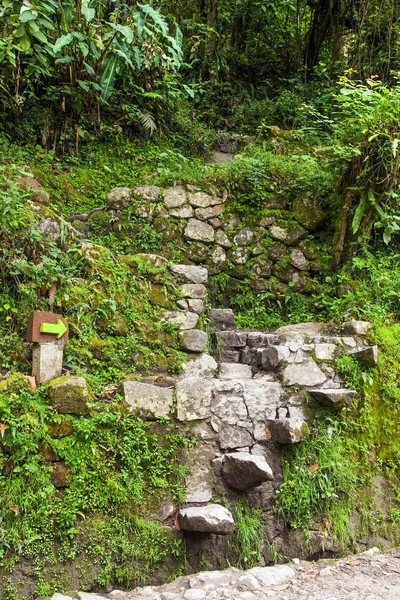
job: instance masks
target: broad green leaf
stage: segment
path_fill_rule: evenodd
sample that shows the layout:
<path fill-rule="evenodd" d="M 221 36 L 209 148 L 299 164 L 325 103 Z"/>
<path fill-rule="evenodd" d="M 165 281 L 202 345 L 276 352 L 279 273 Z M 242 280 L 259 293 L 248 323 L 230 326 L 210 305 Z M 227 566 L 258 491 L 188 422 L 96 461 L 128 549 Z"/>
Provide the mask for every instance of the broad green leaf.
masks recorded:
<path fill-rule="evenodd" d="M 30 49 L 31 45 L 31 43 L 30 38 L 26 35 L 19 39 L 19 42 L 17 47 L 21 52 L 25 52 Z"/>
<path fill-rule="evenodd" d="M 114 56 L 109 57 L 103 70 L 100 77 L 99 83 L 101 90 L 101 97 L 103 101 L 107 102 L 111 95 L 112 94 L 116 78 L 117 72 L 118 61 L 117 57 L 113 55 Z"/>
<path fill-rule="evenodd" d="M 153 21 L 158 26 L 162 33 L 166 36 L 168 35 L 168 27 L 167 23 L 162 16 L 161 13 L 156 10 L 147 4 L 141 5 L 143 4 L 137 4 L 138 8 L 146 15 L 150 17 Z"/>
<path fill-rule="evenodd" d="M 94 8 L 90 8 L 86 5 L 82 5 L 81 11 L 83 15 L 87 22 L 91 22 L 95 17 L 95 10 Z"/>
<path fill-rule="evenodd" d="M 59 38 L 58 38 L 53 46 L 53 50 L 55 54 L 59 53 L 62 49 L 64 47 L 70 44 L 73 39 L 73 37 L 71 33 L 70 33 L 66 35 L 63 35 Z"/>
<path fill-rule="evenodd" d="M 40 41 L 44 43 L 47 43 L 48 41 L 46 36 L 39 30 L 37 31 L 33 30 L 32 33 L 33 36 Z"/>
<path fill-rule="evenodd" d="M 364 215 L 366 202 L 365 196 L 363 196 L 360 201 L 353 216 L 352 225 L 353 234 L 356 234 L 358 232 L 362 219 Z"/>
<path fill-rule="evenodd" d="M 22 12 L 21 13 L 19 19 L 22 23 L 28 22 L 35 19 L 38 16 L 36 11 L 34 11 L 29 9 Z"/>
<path fill-rule="evenodd" d="M 110 26 L 114 29 L 122 34 L 128 43 L 129 44 L 133 42 L 134 37 L 134 33 L 131 27 L 117 24 L 109 23 Z"/>

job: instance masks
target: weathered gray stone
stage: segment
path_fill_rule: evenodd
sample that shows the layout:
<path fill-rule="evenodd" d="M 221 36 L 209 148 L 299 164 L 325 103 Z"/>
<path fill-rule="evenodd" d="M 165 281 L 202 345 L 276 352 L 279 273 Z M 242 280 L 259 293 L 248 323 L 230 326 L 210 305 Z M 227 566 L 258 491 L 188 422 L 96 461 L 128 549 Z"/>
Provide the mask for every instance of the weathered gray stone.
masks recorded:
<path fill-rule="evenodd" d="M 106 202 L 107 206 L 110 210 L 122 210 L 128 206 L 132 196 L 130 188 L 126 187 L 116 187 L 111 190 L 107 196 Z"/>
<path fill-rule="evenodd" d="M 210 324 L 212 332 L 219 332 L 228 330 L 232 330 L 236 329 L 234 314 L 231 309 L 211 309 L 209 313 Z"/>
<path fill-rule="evenodd" d="M 213 242 L 215 237 L 215 233 L 213 228 L 208 224 L 204 222 L 197 219 L 189 219 L 189 220 L 185 229 L 185 236 L 190 239 L 206 242 Z"/>
<path fill-rule="evenodd" d="M 210 444 L 203 443 L 199 443 L 189 452 L 187 463 L 188 474 L 185 479 L 186 495 L 186 503 L 204 503 L 211 500 L 213 491 L 213 472 L 212 461 L 215 457 L 215 451 Z"/>
<path fill-rule="evenodd" d="M 196 327 L 199 317 L 196 313 L 189 312 L 169 311 L 165 311 L 164 314 L 164 319 L 170 323 L 173 328 L 181 330 L 186 330 L 193 329 Z"/>
<path fill-rule="evenodd" d="M 169 209 L 169 215 L 178 218 L 190 219 L 189 218 L 193 217 L 193 208 L 189 205 L 183 205 L 183 206 L 175 208 Z"/>
<path fill-rule="evenodd" d="M 208 271 L 206 268 L 197 266 L 177 264 L 178 265 L 172 265 L 171 268 L 172 273 L 180 280 L 178 281 L 186 282 L 194 284 L 202 284 L 207 282 L 208 276 Z"/>
<path fill-rule="evenodd" d="M 251 569 L 247 571 L 248 574 L 252 574 L 263 586 L 267 586 L 269 587 L 281 585 L 292 579 L 296 579 L 296 571 L 292 568 L 287 565 L 278 565 L 280 566 L 264 567 L 256 567 Z"/>
<path fill-rule="evenodd" d="M 315 344 L 315 358 L 319 360 L 326 361 L 333 361 L 335 358 L 336 348 L 336 344 Z"/>
<path fill-rule="evenodd" d="M 275 418 L 277 408 L 281 403 L 281 398 L 283 393 L 283 389 L 281 385 L 275 381 L 269 381 L 264 379 L 238 380 L 242 387 L 243 396 L 247 409 L 249 418 L 254 425 L 254 436 L 257 441 L 266 441 L 265 425 L 268 420 Z"/>
<path fill-rule="evenodd" d="M 258 367 L 260 366 L 261 357 L 261 353 L 262 349 L 245 347 L 241 352 L 240 357 L 240 362 L 243 364 Z"/>
<path fill-rule="evenodd" d="M 163 196 L 164 200 L 165 206 L 169 209 L 180 207 L 186 204 L 187 198 L 187 194 L 183 187 L 177 186 L 170 188 L 166 189 Z"/>
<path fill-rule="evenodd" d="M 64 594 L 55 593 L 51 598 L 51 600 L 73 600 L 70 596 L 62 595 Z"/>
<path fill-rule="evenodd" d="M 179 334 L 179 340 L 181 349 L 190 352 L 202 353 L 207 346 L 208 338 L 207 333 L 203 331 L 195 329 L 190 330 L 182 331 Z"/>
<path fill-rule="evenodd" d="M 271 237 L 276 240 L 280 241 L 289 246 L 294 245 L 298 242 L 306 237 L 307 233 L 304 229 L 295 227 L 286 228 L 276 225 L 272 225 L 269 230 Z"/>
<path fill-rule="evenodd" d="M 224 249 L 220 246 L 216 246 L 213 252 L 212 251 L 211 259 L 214 264 L 214 265 L 218 266 L 224 264 L 226 261 L 226 253 Z"/>
<path fill-rule="evenodd" d="M 351 353 L 352 358 L 353 357 L 363 365 L 367 367 L 373 367 L 377 365 L 378 359 L 378 348 L 375 344 L 375 346 L 368 347 Z"/>
<path fill-rule="evenodd" d="M 222 450 L 233 450 L 237 448 L 245 448 L 253 445 L 254 441 L 253 437 L 249 430 L 251 424 L 244 426 L 238 424 L 232 425 L 227 425 L 221 422 L 218 433 L 219 444 Z"/>
<path fill-rule="evenodd" d="M 230 257 L 233 263 L 237 265 L 244 265 L 250 257 L 250 253 L 248 249 L 244 247 L 239 247 L 235 249 L 231 253 Z"/>
<path fill-rule="evenodd" d="M 297 249 L 294 249 L 290 255 L 290 263 L 296 268 L 300 270 L 309 270 L 309 263 L 308 261 L 301 250 Z"/>
<path fill-rule="evenodd" d="M 222 475 L 228 485 L 233 488 L 241 491 L 245 491 L 257 486 L 266 481 L 273 480 L 273 473 L 271 468 L 264 457 L 252 455 L 244 452 L 237 452 L 225 455 L 222 466 Z"/>
<path fill-rule="evenodd" d="M 230 512 L 223 506 L 216 504 L 211 504 L 206 506 L 185 508 L 180 510 L 178 516 L 179 527 L 184 530 L 225 535 L 232 533 L 234 526 L 234 521 Z"/>
<path fill-rule="evenodd" d="M 254 234 L 253 230 L 248 227 L 246 227 L 239 231 L 234 238 L 234 243 L 239 246 L 246 246 L 252 243 L 254 239 Z"/>
<path fill-rule="evenodd" d="M 281 345 L 276 346 L 269 346 L 262 350 L 261 355 L 261 368 L 267 371 L 274 370 L 280 368 L 288 363 L 290 359 L 290 351 L 288 347 Z"/>
<path fill-rule="evenodd" d="M 247 332 L 240 332 L 233 330 L 228 330 L 226 331 L 221 331 L 214 334 L 216 340 L 217 346 L 220 346 L 224 348 L 240 348 L 246 345 L 247 336 Z"/>
<path fill-rule="evenodd" d="M 325 382 L 327 378 L 318 366 L 312 359 L 308 359 L 307 361 L 297 364 L 296 363 L 287 365 L 283 372 L 283 380 L 284 384 L 289 386 L 312 387 L 319 385 Z"/>
<path fill-rule="evenodd" d="M 283 419 L 279 419 L 269 422 L 269 428 L 271 437 L 271 441 L 281 444 L 291 444 L 300 442 L 306 438 L 309 434 L 309 428 L 307 424 L 304 420 L 292 418 L 285 418 Z"/>
<path fill-rule="evenodd" d="M 219 385 L 219 391 L 215 390 L 211 405 L 212 414 L 218 419 L 216 423 L 221 424 L 221 428 L 225 428 L 228 425 L 236 426 L 237 423 L 246 421 L 248 416 L 247 409 L 242 396 L 240 386 L 238 391 L 236 382 L 232 382 L 232 386 L 225 391 L 221 390 L 221 381 L 216 381 L 216 386 Z"/>
<path fill-rule="evenodd" d="M 188 421 L 207 418 L 211 416 L 211 402 L 214 384 L 211 380 L 206 379 L 202 379 L 198 377 L 187 377 L 177 382 L 176 386 L 177 408 L 177 418 L 181 421 Z"/>
<path fill-rule="evenodd" d="M 107 598 L 103 596 L 101 596 L 95 593 L 79 592 L 78 593 L 79 600 L 107 600 Z"/>
<path fill-rule="evenodd" d="M 247 335 L 247 345 L 251 348 L 258 348 L 265 347 L 273 345 L 279 345 L 279 340 L 277 335 L 261 332 L 249 332 Z"/>
<path fill-rule="evenodd" d="M 198 299 L 190 299 L 187 301 L 190 311 L 200 315 L 204 312 L 204 303 L 202 300 Z"/>
<path fill-rule="evenodd" d="M 207 288 L 201 284 L 185 284 L 181 287 L 183 295 L 186 297 L 184 298 L 202 299 L 206 296 L 207 292 Z"/>
<path fill-rule="evenodd" d="M 63 345 L 54 343 L 43 343 L 39 344 L 34 344 L 32 351 L 32 375 L 35 379 L 37 385 L 48 382 L 61 376 L 62 375 L 63 357 Z"/>
<path fill-rule="evenodd" d="M 235 349 L 223 348 L 221 352 L 220 353 L 219 358 L 220 362 L 239 363 L 240 361 L 240 351 Z"/>
<path fill-rule="evenodd" d="M 227 235 L 222 229 L 221 229 L 216 232 L 216 241 L 218 244 L 226 249 L 232 248 L 232 244 Z"/>
<path fill-rule="evenodd" d="M 93 401 L 93 395 L 85 379 L 82 377 L 69 376 L 67 375 L 54 380 L 48 385 L 47 392 L 50 403 L 57 412 L 63 414 L 86 415 L 89 413 L 88 402 Z"/>
<path fill-rule="evenodd" d="M 208 222 L 214 229 L 218 229 L 222 227 L 223 227 L 223 222 L 221 219 L 217 218 L 210 218 Z"/>
<path fill-rule="evenodd" d="M 185 311 L 188 311 L 189 309 L 189 305 L 187 300 L 185 299 L 181 299 L 176 302 L 177 306 Z"/>
<path fill-rule="evenodd" d="M 306 335 L 312 337 L 316 335 L 321 334 L 327 327 L 327 323 L 320 322 L 311 322 L 307 323 L 301 323 L 293 325 L 289 325 L 278 328 L 274 333 L 279 336 L 285 334 L 295 334 Z"/>
<path fill-rule="evenodd" d="M 221 199 L 216 197 L 211 196 L 203 192 L 198 192 L 194 193 L 189 193 L 189 200 L 191 205 L 197 208 L 207 208 L 221 203 Z"/>
<path fill-rule="evenodd" d="M 219 378 L 231 380 L 232 379 L 252 379 L 253 374 L 250 366 L 245 364 L 229 363 L 221 363 L 219 370 Z"/>
<path fill-rule="evenodd" d="M 352 399 L 355 395 L 355 391 L 347 389 L 340 388 L 338 389 L 322 389 L 310 390 L 311 396 L 320 404 L 327 407 L 335 410 L 340 409 L 346 406 L 350 405 Z"/>
<path fill-rule="evenodd" d="M 170 414 L 173 404 L 173 393 L 172 389 L 137 381 L 125 381 L 122 385 L 123 395 L 126 403 L 128 404 L 130 412 L 135 413 L 138 417 L 150 420 L 154 420 L 158 418 L 168 418 Z"/>
<path fill-rule="evenodd" d="M 195 214 L 197 219 L 204 221 L 210 219 L 215 218 L 223 214 L 225 210 L 224 205 L 221 204 L 210 207 L 204 208 L 199 208 L 195 209 Z"/>
<path fill-rule="evenodd" d="M 257 243 L 253 248 L 251 252 L 251 253 L 253 256 L 257 256 L 263 253 L 264 251 L 263 245 L 262 247 L 261 244 Z"/>
<path fill-rule="evenodd" d="M 134 188 L 132 192 L 133 196 L 138 199 L 153 202 L 157 201 L 157 200 L 160 195 L 161 191 L 159 187 L 152 185 L 141 185 Z"/>
<path fill-rule="evenodd" d="M 272 262 L 266 259 L 259 259 L 254 266 L 253 265 L 252 271 L 257 277 L 264 278 L 264 279 L 270 277 L 272 269 Z"/>
<path fill-rule="evenodd" d="M 141 260 L 141 261 L 150 263 L 156 267 L 164 267 L 168 265 L 168 260 L 164 257 L 160 255 L 154 254 L 144 253 L 140 253 L 135 255 L 135 257 Z"/>
<path fill-rule="evenodd" d="M 350 336 L 355 335 L 366 336 L 371 326 L 370 322 L 364 321 L 358 321 L 354 320 L 343 323 L 343 329 L 345 334 Z"/>
<path fill-rule="evenodd" d="M 183 372 L 181 376 L 181 379 L 188 377 L 207 378 L 213 378 L 217 371 L 218 365 L 214 358 L 206 354 L 203 354 L 198 357 L 185 363 L 182 368 Z"/>

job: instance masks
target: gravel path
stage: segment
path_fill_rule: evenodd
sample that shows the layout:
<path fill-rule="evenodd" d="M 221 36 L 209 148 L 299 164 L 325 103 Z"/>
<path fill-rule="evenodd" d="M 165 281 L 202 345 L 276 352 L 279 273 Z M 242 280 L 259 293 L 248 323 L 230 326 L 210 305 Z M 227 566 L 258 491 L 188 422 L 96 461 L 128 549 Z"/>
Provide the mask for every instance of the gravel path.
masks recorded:
<path fill-rule="evenodd" d="M 338 560 L 323 560 L 316 562 L 299 561 L 295 559 L 293 563 L 270 567 L 263 567 L 242 571 L 233 568 L 222 571 L 201 572 L 190 576 L 181 577 L 170 583 L 159 587 L 136 588 L 130 592 L 116 590 L 105 596 L 81 592 L 77 594 L 80 600 L 259 600 L 270 598 L 280 600 L 400 600 L 400 550 L 383 554 L 376 547 L 361 554 Z M 69 600 L 69 597 L 55 594 L 51 600 Z"/>

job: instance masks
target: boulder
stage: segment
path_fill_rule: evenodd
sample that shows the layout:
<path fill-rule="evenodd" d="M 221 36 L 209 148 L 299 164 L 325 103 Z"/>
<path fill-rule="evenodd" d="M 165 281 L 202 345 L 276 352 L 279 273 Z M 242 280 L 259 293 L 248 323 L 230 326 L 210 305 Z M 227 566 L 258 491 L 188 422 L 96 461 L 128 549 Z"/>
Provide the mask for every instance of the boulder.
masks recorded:
<path fill-rule="evenodd" d="M 205 208 L 199 208 L 195 209 L 195 214 L 197 219 L 204 221 L 210 219 L 215 218 L 223 214 L 225 210 L 224 204 L 217 205 Z"/>
<path fill-rule="evenodd" d="M 318 229 L 324 221 L 325 215 L 315 198 L 314 198 L 309 194 L 304 198 L 298 198 L 293 202 L 292 211 L 293 217 L 308 230 L 313 231 Z"/>
<path fill-rule="evenodd" d="M 364 349 L 358 350 L 356 352 L 352 352 L 351 355 L 353 357 L 365 367 L 373 367 L 377 365 L 378 359 L 378 348 L 375 344 L 375 346 L 368 347 Z"/>
<path fill-rule="evenodd" d="M 138 417 L 150 420 L 154 420 L 160 418 L 168 418 L 170 414 L 173 404 L 173 391 L 169 388 L 136 381 L 126 381 L 122 383 L 122 393 L 131 413 L 135 413 Z"/>
<path fill-rule="evenodd" d="M 264 457 L 254 455 L 244 452 L 225 454 L 222 465 L 222 474 L 224 479 L 229 486 L 240 491 L 246 491 L 259 485 L 264 482 L 273 480 L 273 473 L 271 468 Z"/>
<path fill-rule="evenodd" d="M 187 377 L 177 382 L 176 387 L 177 409 L 177 418 L 181 421 L 188 421 L 207 418 L 211 416 L 211 403 L 214 385 L 213 381 L 197 377 Z"/>
<path fill-rule="evenodd" d="M 182 331 L 179 334 L 179 340 L 181 349 L 185 351 L 191 352 L 202 353 L 206 349 L 208 341 L 208 337 L 206 332 L 195 329 L 190 330 Z"/>
<path fill-rule="evenodd" d="M 226 253 L 223 247 L 219 246 L 216 246 L 212 253 L 211 258 L 212 261 L 214 265 L 219 266 L 225 263 L 226 261 Z"/>
<path fill-rule="evenodd" d="M 250 366 L 245 364 L 229 363 L 221 363 L 219 370 L 219 378 L 222 379 L 232 380 L 237 379 L 252 379 L 253 374 Z"/>
<path fill-rule="evenodd" d="M 262 350 L 261 355 L 261 365 L 262 369 L 268 371 L 272 371 L 280 368 L 288 363 L 290 358 L 290 351 L 288 347 L 281 345 L 275 346 L 270 346 Z"/>
<path fill-rule="evenodd" d="M 308 261 L 302 251 L 298 249 L 294 249 L 290 255 L 290 259 L 289 259 L 292 266 L 299 270 L 309 270 L 310 266 Z"/>
<path fill-rule="evenodd" d="M 186 237 L 190 239 L 195 240 L 206 242 L 213 242 L 215 237 L 215 232 L 211 225 L 197 219 L 189 219 L 184 233 Z"/>
<path fill-rule="evenodd" d="M 239 231 L 234 238 L 234 243 L 239 246 L 246 246 L 252 243 L 254 239 L 254 233 L 252 229 L 248 227 L 246 227 Z"/>
<path fill-rule="evenodd" d="M 323 361 L 332 361 L 335 359 L 336 351 L 336 345 L 328 343 L 323 343 L 321 344 L 316 344 L 314 352 L 315 352 L 315 359 Z"/>
<path fill-rule="evenodd" d="M 278 419 L 269 422 L 270 440 L 279 444 L 291 444 L 300 442 L 306 438 L 310 433 L 308 425 L 305 420 L 292 418 L 286 418 L 282 419 Z"/>
<path fill-rule="evenodd" d="M 186 259 L 197 264 L 202 264 L 208 262 L 210 253 L 210 249 L 206 244 L 197 241 L 193 241 L 188 243 L 185 252 L 184 250 L 184 255 Z"/>
<path fill-rule="evenodd" d="M 184 284 L 181 289 L 183 294 L 185 298 L 198 299 L 203 299 L 207 293 L 207 289 L 204 285 L 200 284 Z"/>
<path fill-rule="evenodd" d="M 316 389 L 310 391 L 311 396 L 320 404 L 327 407 L 335 410 L 339 410 L 345 406 L 349 406 L 353 397 L 355 396 L 356 392 L 352 390 L 346 389 Z"/>
<path fill-rule="evenodd" d="M 62 414 L 85 415 L 89 415 L 89 410 L 88 403 L 93 401 L 93 395 L 85 379 L 81 377 L 68 376 L 64 376 L 50 382 L 47 389 L 49 403 L 55 408 L 57 412 Z"/>
<path fill-rule="evenodd" d="M 179 186 L 166 189 L 163 195 L 165 206 L 169 209 L 180 207 L 186 204 L 187 200 L 187 194 L 184 188 Z"/>
<path fill-rule="evenodd" d="M 270 587 L 275 586 L 279 586 L 291 580 L 296 578 L 296 570 L 286 565 L 277 565 L 279 566 L 259 567 L 255 567 L 247 571 L 247 574 L 253 575 L 262 585 Z"/>
<path fill-rule="evenodd" d="M 178 514 L 178 519 L 179 527 L 184 530 L 205 533 L 211 533 L 225 535 L 232 533 L 234 528 L 234 521 L 230 512 L 223 506 L 216 504 L 210 504 L 205 506 L 182 508 Z"/>
<path fill-rule="evenodd" d="M 216 197 L 211 196 L 203 192 L 199 191 L 199 192 L 189 194 L 189 201 L 192 206 L 196 208 L 207 208 L 221 203 L 221 199 Z"/>
<path fill-rule="evenodd" d="M 366 336 L 368 332 L 371 327 L 370 323 L 366 321 L 358 321 L 354 320 L 343 323 L 343 329 L 345 334 L 351 336 L 353 335 Z"/>
<path fill-rule="evenodd" d="M 43 186 L 33 177 L 23 176 L 18 179 L 16 183 L 22 187 L 29 190 L 31 193 L 31 197 L 32 201 L 47 206 L 49 205 L 49 195 Z"/>
<path fill-rule="evenodd" d="M 191 283 L 196 284 L 202 284 L 206 282 L 208 278 L 208 272 L 207 268 L 190 265 L 184 265 L 179 264 L 171 266 L 171 270 L 173 274 L 177 277 L 179 281 Z"/>
<path fill-rule="evenodd" d="M 183 379 L 187 377 L 206 378 L 213 378 L 217 371 L 218 365 L 214 358 L 206 354 L 203 354 L 190 361 L 184 364 L 182 368 L 183 372 L 180 378 Z"/>
<path fill-rule="evenodd" d="M 226 249 L 232 248 L 232 244 L 227 235 L 222 229 L 221 229 L 216 232 L 216 241 L 218 244 Z"/>
<path fill-rule="evenodd" d="M 197 299 L 188 299 L 188 304 L 190 311 L 191 311 L 199 315 L 201 315 L 204 311 L 204 304 L 203 300 Z"/>
<path fill-rule="evenodd" d="M 236 325 L 233 311 L 230 309 L 211 309 L 209 312 L 210 326 L 212 332 L 217 332 L 236 329 Z"/>
<path fill-rule="evenodd" d="M 283 372 L 283 381 L 285 385 L 289 386 L 308 387 L 312 387 L 323 384 L 327 379 L 325 375 L 315 362 L 311 358 L 303 362 L 290 364 L 286 366 Z"/>
<path fill-rule="evenodd" d="M 214 334 L 215 339 L 217 347 L 226 348 L 240 348 L 246 346 L 247 334 L 246 332 L 238 332 L 234 330 L 229 330 L 225 331 L 221 331 Z"/>
<path fill-rule="evenodd" d="M 297 244 L 301 240 L 305 238 L 307 234 L 306 230 L 299 227 L 281 227 L 277 225 L 272 225 L 269 230 L 270 236 L 274 239 L 283 243 L 290 246 Z"/>
<path fill-rule="evenodd" d="M 159 187 L 152 185 L 142 185 L 135 187 L 132 191 L 133 196 L 137 199 L 142 200 L 153 202 L 157 201 L 160 195 L 161 191 Z"/>
<path fill-rule="evenodd" d="M 170 209 L 169 212 L 170 216 L 172 216 L 178 218 L 188 219 L 193 217 L 193 208 L 189 205 L 183 205 L 183 206 L 175 208 Z"/>
<path fill-rule="evenodd" d="M 111 190 L 107 196 L 106 200 L 107 208 L 115 211 L 122 210 L 128 206 L 131 200 L 132 195 L 131 193 L 131 189 L 127 187 L 116 187 Z"/>
<path fill-rule="evenodd" d="M 168 321 L 174 329 L 185 330 L 193 329 L 196 327 L 199 317 L 196 313 L 189 312 L 169 311 L 165 311 L 164 314 L 164 319 Z"/>

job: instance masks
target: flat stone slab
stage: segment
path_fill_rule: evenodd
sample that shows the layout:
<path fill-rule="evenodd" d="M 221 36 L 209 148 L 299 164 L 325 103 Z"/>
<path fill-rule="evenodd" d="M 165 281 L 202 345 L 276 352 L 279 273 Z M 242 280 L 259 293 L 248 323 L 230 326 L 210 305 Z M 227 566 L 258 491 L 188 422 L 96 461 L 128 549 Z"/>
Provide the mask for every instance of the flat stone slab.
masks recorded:
<path fill-rule="evenodd" d="M 222 468 L 222 474 L 224 479 L 229 486 L 240 491 L 245 491 L 257 486 L 264 482 L 273 480 L 273 473 L 271 468 L 264 457 L 243 452 L 227 453 L 223 459 Z"/>
<path fill-rule="evenodd" d="M 206 268 L 192 265 L 177 264 L 171 266 L 171 272 L 181 281 L 185 283 L 202 284 L 208 281 L 208 271 Z"/>
<path fill-rule="evenodd" d="M 137 381 L 125 381 L 122 385 L 124 399 L 128 405 L 130 411 L 145 419 L 154 420 L 158 418 L 168 418 L 170 414 L 173 404 L 173 393 L 172 389 L 141 382 Z"/>
<path fill-rule="evenodd" d="M 245 364 L 231 363 L 221 363 L 219 370 L 219 379 L 252 379 L 253 375 L 252 370 L 250 366 Z"/>
<path fill-rule="evenodd" d="M 207 354 L 203 354 L 198 357 L 185 363 L 182 368 L 183 372 L 180 376 L 180 380 L 188 377 L 209 378 L 213 378 L 217 372 L 218 366 L 217 362 L 214 358 Z"/>
<path fill-rule="evenodd" d="M 180 186 L 170 188 L 166 189 L 163 196 L 164 200 L 165 206 L 169 209 L 177 208 L 182 206 L 186 203 L 187 199 L 187 194 L 184 188 Z"/>
<path fill-rule="evenodd" d="M 211 416 L 211 402 L 214 386 L 213 380 L 204 379 L 197 377 L 188 377 L 177 382 L 176 387 L 177 409 L 177 418 L 181 421 L 188 421 L 207 418 Z"/>
<path fill-rule="evenodd" d="M 225 535 L 232 533 L 234 528 L 234 521 L 231 513 L 223 506 L 216 504 L 210 504 L 206 506 L 192 507 L 181 509 L 178 514 L 178 520 L 180 528 L 184 530 L 206 533 L 211 533 Z"/>
<path fill-rule="evenodd" d="M 314 336 L 324 331 L 327 327 L 327 323 L 321 322 L 311 322 L 307 323 L 301 323 L 293 325 L 289 325 L 278 328 L 275 332 L 276 335 L 289 334 L 298 334 Z"/>
<path fill-rule="evenodd" d="M 352 398 L 355 396 L 356 392 L 352 390 L 346 389 L 340 388 L 342 389 L 322 389 L 310 390 L 311 396 L 320 404 L 329 408 L 335 409 L 339 409 L 345 406 L 350 405 Z"/>
<path fill-rule="evenodd" d="M 310 359 L 306 361 L 298 364 L 294 363 L 286 366 L 283 372 L 283 381 L 285 385 L 303 387 L 312 387 L 323 384 L 327 378 L 323 372 L 313 360 Z"/>

